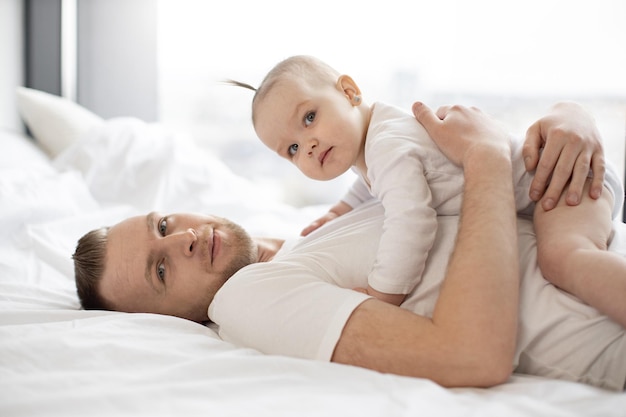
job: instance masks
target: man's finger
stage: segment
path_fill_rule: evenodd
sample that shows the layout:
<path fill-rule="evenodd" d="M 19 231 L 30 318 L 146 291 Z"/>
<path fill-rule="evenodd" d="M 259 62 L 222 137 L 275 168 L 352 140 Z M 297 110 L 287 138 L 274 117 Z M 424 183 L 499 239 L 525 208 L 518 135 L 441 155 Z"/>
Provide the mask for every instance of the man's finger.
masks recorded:
<path fill-rule="evenodd" d="M 585 184 L 589 174 L 590 161 L 585 154 L 580 154 L 572 170 L 571 179 L 567 192 L 566 201 L 568 205 L 576 205 L 580 202 Z"/>
<path fill-rule="evenodd" d="M 600 197 L 603 191 L 603 186 L 606 173 L 606 166 L 604 158 L 601 153 L 597 153 L 592 156 L 591 167 L 593 175 L 591 187 L 589 193 L 591 198 L 596 199 Z"/>
<path fill-rule="evenodd" d="M 428 106 L 420 102 L 415 102 L 412 107 L 413 113 L 416 118 L 432 136 L 433 132 L 437 129 L 441 122 L 441 121 Z"/>
<path fill-rule="evenodd" d="M 523 144 L 522 153 L 526 170 L 530 172 L 536 169 L 540 155 L 540 150 L 543 144 L 543 140 L 541 136 L 540 127 L 539 123 L 535 123 L 527 130 L 526 139 Z"/>
<path fill-rule="evenodd" d="M 552 176 L 548 178 L 549 184 L 546 189 L 541 202 L 543 208 L 547 211 L 555 207 L 571 178 L 574 167 L 573 163 L 574 157 L 569 156 L 564 152 L 568 151 L 566 150 L 558 156 L 558 160 L 550 163 L 554 165 L 552 172 Z M 575 188 L 570 190 L 573 199 L 575 195 Z M 544 161 L 540 161 L 539 165 L 542 166 Z M 573 161 L 571 166 L 568 161 Z M 542 157 L 545 158 L 545 151 Z"/>
<path fill-rule="evenodd" d="M 547 187 L 560 154 L 551 152 L 550 149 L 546 148 L 537 164 L 535 174 L 530 187 L 529 193 L 530 197 L 533 201 L 537 201 L 544 196 Z"/>

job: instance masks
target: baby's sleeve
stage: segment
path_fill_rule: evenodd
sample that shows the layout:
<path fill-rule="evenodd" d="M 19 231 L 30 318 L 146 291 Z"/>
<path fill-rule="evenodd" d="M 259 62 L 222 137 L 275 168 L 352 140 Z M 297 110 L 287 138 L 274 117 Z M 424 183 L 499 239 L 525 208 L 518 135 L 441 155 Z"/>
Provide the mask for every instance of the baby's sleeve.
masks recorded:
<path fill-rule="evenodd" d="M 354 209 L 365 202 L 373 198 L 374 198 L 370 191 L 368 187 L 361 177 L 359 176 L 354 182 L 350 188 L 346 193 L 341 200 L 347 204 Z"/>

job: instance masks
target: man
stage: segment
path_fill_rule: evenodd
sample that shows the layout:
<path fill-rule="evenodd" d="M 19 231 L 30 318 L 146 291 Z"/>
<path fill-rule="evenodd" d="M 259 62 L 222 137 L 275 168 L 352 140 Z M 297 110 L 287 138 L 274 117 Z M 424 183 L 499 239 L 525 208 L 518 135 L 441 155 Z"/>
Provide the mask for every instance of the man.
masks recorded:
<path fill-rule="evenodd" d="M 219 218 L 178 214 L 167 216 L 153 214 L 132 218 L 82 239 L 75 255 L 79 294 L 85 308 L 105 308 L 122 311 L 170 314 L 197 321 L 210 319 L 219 325 L 222 338 L 267 352 L 345 363 L 391 373 L 429 378 L 445 386 L 490 386 L 506 381 L 512 370 L 586 382 L 614 389 L 622 389 L 626 375 L 626 338 L 623 328 L 553 287 L 548 291 L 537 270 L 531 227 L 515 216 L 508 136 L 499 125 L 477 110 L 460 107 L 441 108 L 436 115 L 425 106 L 416 103 L 414 114 L 448 157 L 463 168 L 466 180 L 461 217 L 441 218 L 435 245 L 427 264 L 423 283 L 410 295 L 400 309 L 350 289 L 363 286 L 378 244 L 383 214 L 378 204 L 366 204 L 292 245 L 271 239 L 250 239 L 239 227 Z M 538 136 L 550 138 L 550 132 L 581 110 L 566 105 L 554 108 L 551 114 L 538 122 L 530 165 L 537 162 Z M 578 159 L 589 169 L 588 147 L 567 158 L 568 174 Z M 604 162 L 593 152 L 593 171 L 603 177 Z M 570 184 L 580 205 L 591 198 Z M 557 170 L 551 184 L 566 183 Z M 91 273 L 91 284 L 82 285 L 84 271 Z M 577 174 L 575 168 L 572 184 L 584 184 Z M 518 305 L 521 297 L 521 320 L 518 327 Z M 518 227 L 521 235 L 519 251 L 517 239 Z M 520 255 L 523 278 L 520 286 Z"/>

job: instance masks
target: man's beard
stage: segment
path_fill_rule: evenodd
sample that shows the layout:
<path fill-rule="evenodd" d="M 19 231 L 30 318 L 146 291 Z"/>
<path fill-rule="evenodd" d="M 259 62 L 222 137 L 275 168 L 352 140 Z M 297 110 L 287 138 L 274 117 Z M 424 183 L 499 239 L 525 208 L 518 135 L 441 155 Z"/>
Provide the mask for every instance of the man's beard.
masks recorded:
<path fill-rule="evenodd" d="M 237 224 L 224 219 L 221 228 L 227 229 L 232 232 L 231 236 L 232 240 L 231 244 L 229 245 L 230 249 L 235 255 L 226 267 L 222 273 L 222 283 L 224 283 L 238 271 L 242 268 L 253 263 L 257 262 L 258 256 L 258 250 L 251 237 L 242 227 Z"/>

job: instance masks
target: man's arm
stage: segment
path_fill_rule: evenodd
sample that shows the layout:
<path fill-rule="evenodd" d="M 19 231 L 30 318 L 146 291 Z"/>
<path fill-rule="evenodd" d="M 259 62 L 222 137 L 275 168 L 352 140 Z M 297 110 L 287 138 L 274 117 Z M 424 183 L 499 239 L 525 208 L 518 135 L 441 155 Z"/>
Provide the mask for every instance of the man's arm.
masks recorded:
<path fill-rule="evenodd" d="M 413 112 L 445 154 L 453 161 L 463 166 L 465 174 L 465 186 L 460 226 L 457 241 L 432 319 L 426 318 L 377 300 L 367 300 L 356 309 L 346 324 L 333 356 L 333 361 L 399 374 L 428 378 L 445 386 L 491 386 L 505 381 L 510 376 L 516 342 L 519 280 L 515 209 L 513 197 L 512 172 L 508 139 L 505 131 L 479 111 L 460 107 L 438 110 L 438 118 L 428 107 L 417 104 Z"/>

